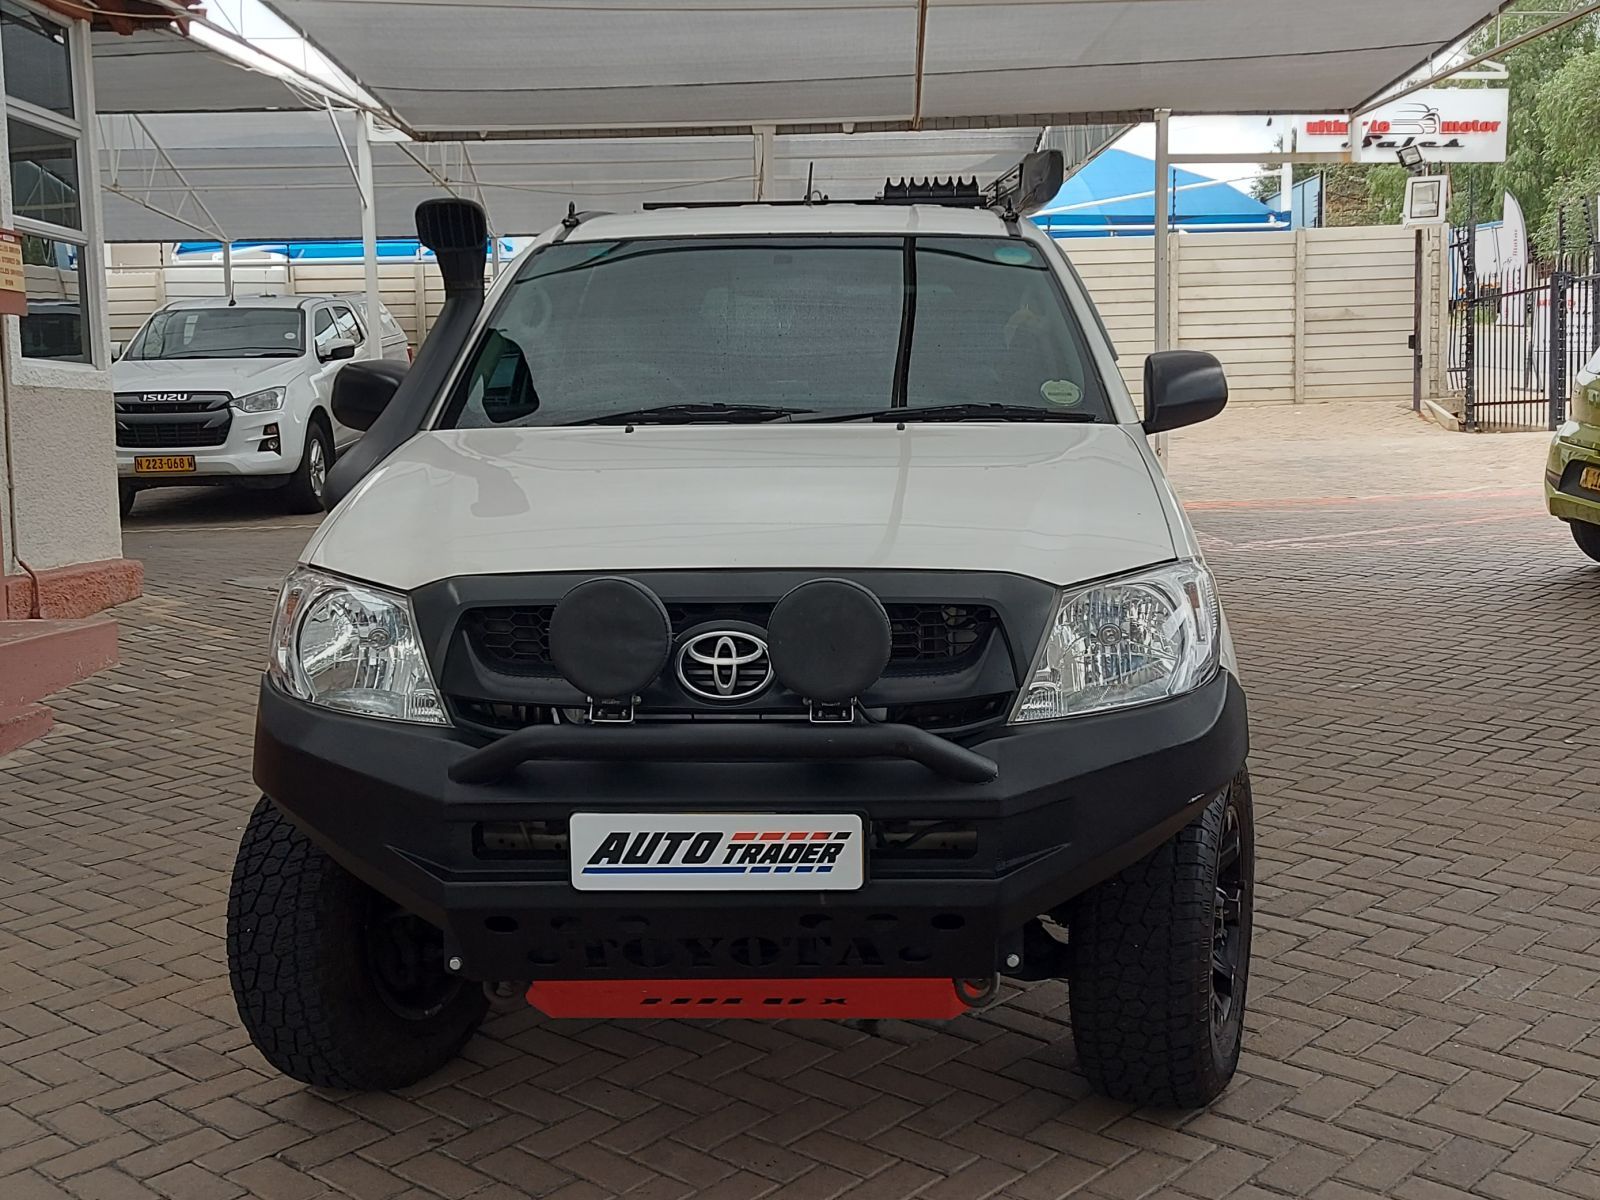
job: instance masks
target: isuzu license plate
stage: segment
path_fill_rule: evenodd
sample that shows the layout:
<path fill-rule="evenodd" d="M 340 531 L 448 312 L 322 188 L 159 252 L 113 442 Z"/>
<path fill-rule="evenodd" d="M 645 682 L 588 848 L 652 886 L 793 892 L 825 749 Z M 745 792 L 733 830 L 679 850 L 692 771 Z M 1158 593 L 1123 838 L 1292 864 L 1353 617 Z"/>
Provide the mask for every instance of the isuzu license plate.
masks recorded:
<path fill-rule="evenodd" d="M 157 474 L 190 473 L 196 471 L 196 460 L 194 455 L 158 455 L 154 456 L 134 456 L 134 472 L 141 474 Z"/>
<path fill-rule="evenodd" d="M 863 824 L 858 815 L 577 813 L 570 819 L 571 881 L 576 889 L 600 891 L 800 891 L 860 889 L 864 881 Z"/>

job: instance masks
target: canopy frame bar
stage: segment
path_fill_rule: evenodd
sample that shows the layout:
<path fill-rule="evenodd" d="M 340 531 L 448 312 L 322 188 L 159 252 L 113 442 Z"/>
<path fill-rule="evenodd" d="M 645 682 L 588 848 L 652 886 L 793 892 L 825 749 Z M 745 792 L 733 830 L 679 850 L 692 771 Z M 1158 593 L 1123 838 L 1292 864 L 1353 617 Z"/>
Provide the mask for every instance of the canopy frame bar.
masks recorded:
<path fill-rule="evenodd" d="M 113 148 L 110 153 L 111 178 L 102 185 L 106 190 L 147 210 L 202 233 L 227 242 L 226 233 L 199 193 L 193 186 L 140 114 L 112 114 L 110 120 L 122 115 L 127 120 L 129 130 L 138 129 L 155 157 L 146 170 L 142 195 L 122 186 L 119 180 L 121 148 Z M 175 212 L 158 206 L 150 198 L 156 189 L 155 176 L 159 169 L 165 169 L 177 180 L 185 197 L 198 208 L 209 225 L 202 225 L 182 215 L 184 203 L 180 201 Z"/>

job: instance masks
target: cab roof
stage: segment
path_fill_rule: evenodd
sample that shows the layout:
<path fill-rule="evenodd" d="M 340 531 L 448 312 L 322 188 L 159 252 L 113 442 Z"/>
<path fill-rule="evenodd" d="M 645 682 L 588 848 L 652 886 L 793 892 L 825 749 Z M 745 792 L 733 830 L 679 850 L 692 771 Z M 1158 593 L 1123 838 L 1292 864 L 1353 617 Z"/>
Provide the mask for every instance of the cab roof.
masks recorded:
<path fill-rule="evenodd" d="M 659 209 L 636 213 L 595 215 L 583 219 L 566 240 L 572 243 L 646 238 L 759 235 L 763 234 L 852 235 L 1007 236 L 1008 227 L 998 214 L 988 209 L 941 206 L 835 202 L 810 205 L 775 205 L 755 203 L 737 205 Z M 1030 233 L 1034 227 L 1026 219 L 1020 223 L 1022 233 Z"/>

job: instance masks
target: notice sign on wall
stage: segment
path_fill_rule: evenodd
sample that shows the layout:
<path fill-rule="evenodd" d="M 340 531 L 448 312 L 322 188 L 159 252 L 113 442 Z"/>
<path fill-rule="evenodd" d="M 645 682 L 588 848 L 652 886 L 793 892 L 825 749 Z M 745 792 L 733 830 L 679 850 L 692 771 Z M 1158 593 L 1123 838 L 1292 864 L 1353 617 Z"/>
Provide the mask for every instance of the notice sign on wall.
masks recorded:
<path fill-rule="evenodd" d="M 21 242 L 17 234 L 7 230 L 0 230 L 0 314 L 22 316 L 27 315 L 27 296 Z"/>
<path fill-rule="evenodd" d="M 1505 162 L 1507 144 L 1508 91 L 1484 88 L 1433 88 L 1416 92 L 1356 117 L 1354 134 L 1344 116 L 1312 116 L 1296 118 L 1296 149 L 1308 152 L 1349 151 L 1353 161 L 1361 163 L 1395 163 L 1397 150 L 1413 146 L 1421 150 L 1425 163 Z"/>

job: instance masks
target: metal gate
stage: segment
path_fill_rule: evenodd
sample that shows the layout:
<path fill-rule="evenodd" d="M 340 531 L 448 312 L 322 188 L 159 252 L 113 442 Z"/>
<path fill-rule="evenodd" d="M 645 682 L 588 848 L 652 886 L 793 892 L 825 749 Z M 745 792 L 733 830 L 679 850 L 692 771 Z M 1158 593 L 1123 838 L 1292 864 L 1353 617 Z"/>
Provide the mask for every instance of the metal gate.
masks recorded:
<path fill-rule="evenodd" d="M 1600 243 L 1579 254 L 1562 255 L 1552 262 L 1479 274 L 1473 229 L 1454 229 L 1450 240 L 1453 288 L 1450 303 L 1449 384 L 1463 396 L 1462 425 L 1469 430 L 1555 428 L 1567 417 L 1572 379 L 1600 346 Z"/>

